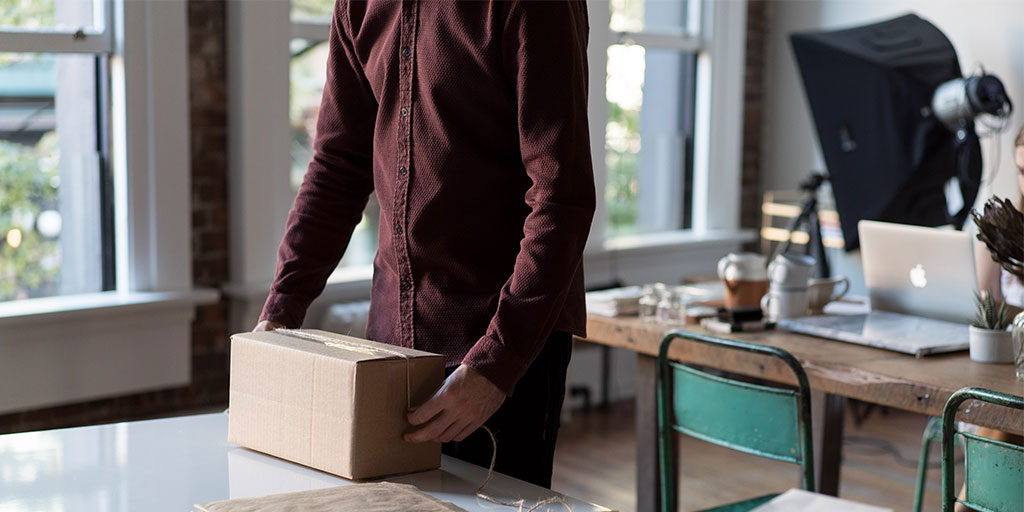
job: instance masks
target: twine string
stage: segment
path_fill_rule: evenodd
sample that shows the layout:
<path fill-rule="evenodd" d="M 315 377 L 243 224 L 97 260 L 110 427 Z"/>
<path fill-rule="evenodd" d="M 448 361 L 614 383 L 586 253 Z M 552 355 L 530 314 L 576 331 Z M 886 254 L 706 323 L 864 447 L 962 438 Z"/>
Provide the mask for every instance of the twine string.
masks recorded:
<path fill-rule="evenodd" d="M 477 497 L 493 504 L 508 507 L 518 508 L 518 512 L 524 512 L 526 501 L 523 497 L 514 501 L 506 501 L 495 498 L 483 493 L 483 491 L 493 477 L 497 454 L 497 441 L 495 436 L 491 430 L 486 426 L 480 427 L 490 436 L 492 447 L 492 455 L 488 470 L 487 475 L 483 483 L 479 486 L 475 492 Z M 555 496 L 537 502 L 533 507 L 529 508 L 526 512 L 534 512 L 545 506 L 555 504 L 559 504 L 565 507 L 569 512 L 573 512 L 572 506 L 562 497 Z"/>

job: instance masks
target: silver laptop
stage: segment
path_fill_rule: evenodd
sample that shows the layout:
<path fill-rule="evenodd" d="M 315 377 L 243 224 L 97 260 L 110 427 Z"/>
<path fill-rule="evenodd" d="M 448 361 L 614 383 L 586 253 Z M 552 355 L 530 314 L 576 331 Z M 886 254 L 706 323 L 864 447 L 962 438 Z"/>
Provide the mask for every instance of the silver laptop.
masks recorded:
<path fill-rule="evenodd" d="M 793 331 L 912 354 L 919 357 L 928 354 L 968 349 L 968 325 L 974 310 L 974 293 L 977 288 L 971 237 L 965 232 L 862 220 L 858 225 L 865 279 L 871 305 L 871 313 L 864 315 L 827 315 L 779 321 L 779 325 Z"/>

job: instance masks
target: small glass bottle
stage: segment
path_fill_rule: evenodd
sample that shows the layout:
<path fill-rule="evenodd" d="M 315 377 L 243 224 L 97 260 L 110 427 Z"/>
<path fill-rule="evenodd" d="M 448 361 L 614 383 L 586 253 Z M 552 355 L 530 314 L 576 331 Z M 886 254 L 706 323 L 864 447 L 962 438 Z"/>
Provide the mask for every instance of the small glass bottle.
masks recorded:
<path fill-rule="evenodd" d="M 1016 315 L 1012 324 L 1012 343 L 1013 347 L 1015 371 L 1017 380 L 1024 382 L 1024 310 Z"/>
<path fill-rule="evenodd" d="M 647 284 L 642 287 L 642 294 L 639 300 L 639 315 L 642 320 L 648 322 L 656 322 L 658 319 L 658 304 L 660 303 L 665 287 L 663 283 L 656 283 L 652 284 Z"/>
<path fill-rule="evenodd" d="M 658 314 L 659 322 L 666 325 L 675 326 L 681 326 L 686 324 L 686 294 L 681 290 L 677 288 L 666 289 L 658 306 Z"/>

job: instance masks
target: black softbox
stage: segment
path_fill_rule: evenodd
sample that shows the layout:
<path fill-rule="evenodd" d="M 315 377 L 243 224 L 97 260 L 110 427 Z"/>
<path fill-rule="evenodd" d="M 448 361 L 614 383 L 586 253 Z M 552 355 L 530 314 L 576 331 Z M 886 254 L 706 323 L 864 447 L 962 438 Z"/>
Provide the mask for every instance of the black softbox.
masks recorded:
<path fill-rule="evenodd" d="M 867 219 L 931 226 L 961 222 L 949 216 L 944 187 L 951 177 L 958 176 L 966 207 L 973 205 L 981 174 L 980 148 L 972 127 L 966 127 L 966 137 L 960 140 L 929 112 L 932 96 L 938 85 L 961 76 L 957 55 L 949 40 L 935 26 L 915 15 L 907 15 L 884 22 L 838 31 L 792 34 L 791 40 L 813 115 L 831 183 L 847 250 L 858 248 L 857 221 Z"/>

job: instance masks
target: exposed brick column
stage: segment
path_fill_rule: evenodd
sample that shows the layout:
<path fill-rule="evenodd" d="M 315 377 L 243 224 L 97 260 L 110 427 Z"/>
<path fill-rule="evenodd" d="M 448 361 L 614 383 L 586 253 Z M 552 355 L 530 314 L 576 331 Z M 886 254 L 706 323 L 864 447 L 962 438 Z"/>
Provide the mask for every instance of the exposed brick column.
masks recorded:
<path fill-rule="evenodd" d="M 764 0 L 748 0 L 744 78 L 744 116 L 742 150 L 741 193 L 741 227 L 760 229 L 762 196 L 761 187 L 761 138 L 765 71 L 764 67 L 767 38 L 766 30 L 768 2 Z M 759 243 L 754 241 L 748 248 L 757 250 Z"/>
<path fill-rule="evenodd" d="M 195 286 L 218 288 L 228 281 L 228 208 L 226 44 L 226 4 L 224 0 L 190 0 L 188 4 L 190 39 L 190 80 L 192 171 L 193 281 Z M 224 298 L 219 303 L 198 308 L 192 330 L 192 401 L 185 406 L 200 406 L 226 402 L 228 378 L 228 307 Z"/>
<path fill-rule="evenodd" d="M 190 79 L 191 149 L 192 178 L 193 280 L 195 286 L 217 288 L 228 280 L 227 127 L 225 49 L 225 0 L 188 0 Z M 227 304 L 222 302 L 197 308 L 192 328 L 192 383 L 189 387 L 119 397 L 0 416 L 0 433 L 47 429 L 148 418 L 226 406 L 228 377 Z"/>

